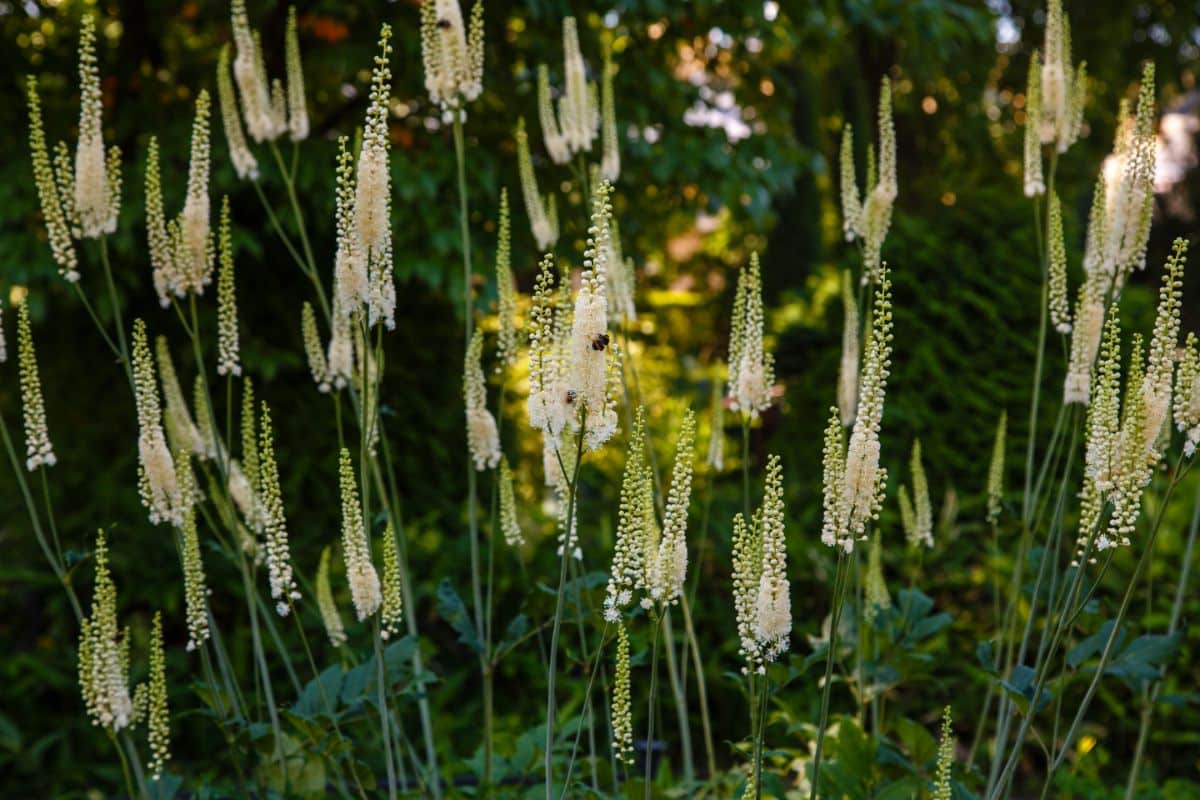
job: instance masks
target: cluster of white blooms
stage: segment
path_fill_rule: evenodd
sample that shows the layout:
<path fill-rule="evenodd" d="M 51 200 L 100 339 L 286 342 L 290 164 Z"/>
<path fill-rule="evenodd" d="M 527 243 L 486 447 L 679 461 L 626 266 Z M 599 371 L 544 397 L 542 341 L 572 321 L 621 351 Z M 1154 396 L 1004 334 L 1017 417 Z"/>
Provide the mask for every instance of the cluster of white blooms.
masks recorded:
<path fill-rule="evenodd" d="M 382 604 L 382 592 L 379 577 L 371 559 L 370 544 L 364 524 L 361 504 L 359 500 L 357 482 L 352 465 L 349 451 L 343 447 L 340 452 L 339 475 L 342 503 L 342 549 L 352 599 L 358 620 L 363 621 L 376 612 Z"/>
<path fill-rule="evenodd" d="M 613 78 L 616 70 L 611 60 L 611 49 L 605 46 L 600 96 L 602 153 L 600 168 L 601 177 L 610 182 L 615 183 L 619 177 L 621 167 L 614 99 Z"/>
<path fill-rule="evenodd" d="M 501 455 L 498 429 L 495 418 L 487 407 L 486 382 L 481 362 L 483 345 L 483 331 L 476 327 L 465 354 L 463 384 L 468 448 L 477 471 L 494 468 L 500 463 Z"/>
<path fill-rule="evenodd" d="M 255 142 L 273 141 L 291 129 L 293 139 L 305 138 L 308 128 L 297 34 L 294 17 L 290 17 L 285 46 L 289 86 L 286 95 L 280 80 L 271 81 L 267 73 L 258 32 L 251 28 L 243 0 L 231 0 L 231 20 L 234 46 L 236 53 L 232 66 L 233 75 L 240 95 L 241 107 L 247 130 Z M 293 118 L 289 123 L 289 109 Z M 231 141 L 231 152 L 236 148 Z"/>
<path fill-rule="evenodd" d="M 148 742 L 151 754 L 149 769 L 152 779 L 157 780 L 161 777 L 165 763 L 170 757 L 169 711 L 161 611 L 156 611 L 151 632 L 149 657 L 150 669 L 147 692 L 146 709 L 148 732 Z"/>
<path fill-rule="evenodd" d="M 539 113 L 546 150 L 556 164 L 566 164 L 574 154 L 590 152 L 600 126 L 600 115 L 596 84 L 587 80 L 586 67 L 580 48 L 576 18 L 567 16 L 563 21 L 564 86 L 556 107 L 552 99 L 548 71 L 545 65 L 540 66 L 538 72 L 538 91 Z"/>
<path fill-rule="evenodd" d="M 556 203 L 552 192 L 543 198 L 538 189 L 531 156 L 524 118 L 520 118 L 515 133 L 518 155 L 518 167 L 523 197 L 532 232 L 539 250 L 546 251 L 552 249 L 559 236 Z"/>
<path fill-rule="evenodd" d="M 837 399 L 842 424 L 847 427 L 853 424 L 856 415 L 858 400 L 858 376 L 860 352 L 860 329 L 859 316 L 851 274 L 847 269 L 843 274 L 842 286 L 843 322 L 842 352 L 839 364 Z"/>
<path fill-rule="evenodd" d="M 27 296 L 18 306 L 18 363 L 24 427 L 26 442 L 26 468 L 31 472 L 40 467 L 48 467 L 56 464 L 56 457 L 48 433 L 43 396 L 29 315 Z"/>
<path fill-rule="evenodd" d="M 1178 344 L 1183 273 L 1188 243 L 1177 238 L 1164 270 L 1155 324 L 1145 365 L 1143 361 L 1141 336 L 1134 335 L 1129 373 L 1126 377 L 1123 395 L 1119 397 L 1120 358 L 1119 327 L 1113 312 L 1106 328 L 1095 394 L 1088 410 L 1084 487 L 1081 494 L 1080 549 L 1084 551 L 1095 532 L 1094 548 L 1099 551 L 1129 544 L 1141 506 L 1143 490 L 1149 482 L 1169 440 L 1174 359 Z M 1112 510 L 1104 530 L 1096 531 L 1105 502 L 1111 503 Z"/>
<path fill-rule="evenodd" d="M 338 245 L 335 270 L 339 301 L 335 302 L 335 313 L 348 316 L 357 314 L 365 303 L 369 325 L 384 324 L 389 329 L 393 329 L 396 299 L 393 272 L 393 247 L 390 220 L 390 183 L 388 119 L 388 103 L 391 86 L 390 55 L 392 51 L 390 25 L 384 24 L 381 29 L 378 54 L 374 60 L 370 98 L 356 170 L 352 178 L 346 166 L 348 157 L 345 141 L 340 142 L 337 211 Z"/>
<path fill-rule="evenodd" d="M 1189 333 L 1176 372 L 1174 400 L 1174 419 L 1177 429 L 1185 433 L 1184 451 L 1187 456 L 1192 456 L 1200 439 L 1200 350 L 1195 333 Z"/>
<path fill-rule="evenodd" d="M 140 318 L 134 321 L 132 340 L 132 366 L 138 422 L 139 478 L 139 491 L 143 505 L 148 509 L 150 521 L 155 524 L 166 521 L 182 525 L 186 499 L 180 489 L 175 463 L 167 444 L 162 425 L 162 413 L 154 364 L 150 351 L 145 324 Z"/>
<path fill-rule="evenodd" d="M 920 440 L 914 440 L 910 463 L 910 473 L 912 484 L 912 500 L 909 502 L 909 494 L 902 485 L 901 490 L 901 502 L 903 526 L 909 546 L 933 548 L 933 530 L 932 509 L 927 479 L 921 456 Z"/>
<path fill-rule="evenodd" d="M 209 592 L 198 539 L 194 508 L 190 508 L 184 515 L 183 523 L 180 528 L 181 556 L 184 578 L 185 609 L 189 635 L 186 650 L 191 651 L 203 645 L 210 637 L 208 610 L 208 600 Z M 191 475 L 191 470 L 183 470 L 181 475 Z M 186 459 L 186 454 L 178 453 L 180 460 Z"/>
<path fill-rule="evenodd" d="M 226 44 L 221 49 L 218 57 L 216 81 L 221 114 L 230 158 L 238 178 L 257 180 L 259 173 L 257 160 L 247 145 L 237 106 L 237 101 L 230 71 L 230 45 Z"/>
<path fill-rule="evenodd" d="M 645 408 L 640 406 L 635 415 L 633 427 L 629 437 L 619 500 L 617 529 L 612 562 L 604 607 L 604 617 L 610 622 L 618 621 L 623 610 L 631 604 L 641 575 L 644 571 L 647 554 L 648 531 L 653 530 L 653 537 L 657 539 L 657 524 L 654 514 L 651 476 L 646 462 L 645 421 Z"/>
<path fill-rule="evenodd" d="M 77 237 L 95 238 L 115 232 L 120 200 L 119 172 L 111 175 L 103 141 L 101 117 L 102 99 L 96 48 L 95 17 L 89 13 L 83 15 L 79 48 L 79 71 L 81 96 L 79 134 L 75 156 L 73 212 Z M 119 152 L 115 162 L 119 168 Z M 109 184 L 113 180 L 117 181 L 115 187 Z"/>
<path fill-rule="evenodd" d="M 763 503 L 748 525 L 740 512 L 735 518 L 732 543 L 733 569 L 733 598 L 739 637 L 739 652 L 746 661 L 743 672 L 765 673 L 765 665 L 774 661 L 789 648 L 792 623 L 790 593 L 786 572 L 786 550 L 781 462 L 776 454 L 768 460 Z"/>
<path fill-rule="evenodd" d="M 1144 268 L 1154 201 L 1153 183 L 1156 161 L 1155 102 L 1154 64 L 1147 61 L 1142 74 L 1136 113 L 1131 119 L 1127 101 L 1122 101 L 1113 152 L 1104 163 L 1093 202 L 1085 248 L 1084 267 L 1089 277 L 1095 272 L 1103 281 L 1103 291 L 1119 293 L 1131 271 Z"/>
<path fill-rule="evenodd" d="M 310 372 L 321 393 L 328 393 L 331 388 L 329 371 L 318 328 L 315 313 L 310 302 L 306 301 L 302 305 L 301 324 L 302 336 Z"/>
<path fill-rule="evenodd" d="M 200 295 L 211 281 L 215 252 L 210 216 L 209 189 L 210 161 L 210 136 L 209 132 L 210 102 L 208 92 L 202 89 L 197 98 L 191 145 L 191 153 L 185 203 L 180 215 L 168 223 L 164 210 L 157 138 L 151 138 L 148 154 L 145 180 L 147 234 L 154 283 L 162 307 L 168 307 L 172 297 L 184 297 L 189 291 Z"/>
<path fill-rule="evenodd" d="M 263 528 L 269 584 L 272 598 L 276 604 L 276 611 L 281 616 L 288 616 L 293 601 L 299 600 L 301 596 L 295 582 L 291 561 L 287 525 L 277 463 L 274 450 L 274 437 L 269 408 L 264 401 L 261 415 L 258 474 L 259 492 L 263 508 Z"/>
<path fill-rule="evenodd" d="M 607 295 L 609 299 L 609 319 L 615 323 L 633 322 L 636 318 L 635 290 L 636 286 L 636 272 L 632 259 L 625 258 L 622 250 L 618 223 L 614 218 L 611 223 L 609 242 Z"/>
<path fill-rule="evenodd" d="M 502 188 L 498 224 L 498 235 L 495 265 L 495 273 L 497 284 L 497 313 L 499 325 L 495 373 L 500 374 L 515 363 L 517 354 L 517 288 L 511 265 L 511 224 L 507 188 Z"/>
<path fill-rule="evenodd" d="M 686 532 L 692 485 L 696 427 L 694 413 L 689 409 L 685 413 L 678 436 L 671 484 L 668 491 L 661 533 L 656 547 L 647 546 L 644 574 L 637 587 L 646 591 L 643 606 L 648 600 L 655 604 L 666 605 L 675 604 L 682 593 L 688 562 Z"/>
<path fill-rule="evenodd" d="M 1040 77 L 1040 112 L 1037 125 L 1042 143 L 1055 146 L 1059 153 L 1065 152 L 1078 138 L 1082 127 L 1083 111 L 1086 99 L 1086 65 L 1082 62 L 1073 70 L 1071 63 L 1070 22 L 1063 12 L 1061 0 L 1048 0 Z"/>
<path fill-rule="evenodd" d="M 879 163 L 877 171 L 871 162 L 870 151 L 864 200 L 860 198 L 854 165 L 852 128 L 848 125 L 844 126 L 840 157 L 841 201 L 844 234 L 847 241 L 863 240 L 864 268 L 862 279 L 863 284 L 879 280 L 882 245 L 890 228 L 894 204 L 898 195 L 896 137 L 892 111 L 891 83 L 885 76 L 881 82 L 878 112 Z"/>
<path fill-rule="evenodd" d="M 636 592 L 642 593 L 640 603 L 643 608 L 664 607 L 675 603 L 681 594 L 688 564 L 686 530 L 692 484 L 696 426 L 694 413 L 690 410 L 685 413 L 678 436 L 671 482 L 661 529 L 655 515 L 652 472 L 646 458 L 645 409 L 639 407 L 629 443 L 621 491 L 616 540 L 603 614 L 608 621 L 616 622 L 624 609 L 632 603 Z"/>
<path fill-rule="evenodd" d="M 840 193 L 842 216 L 842 229 L 846 241 L 850 242 L 860 235 L 862 223 L 862 204 L 857 183 L 856 171 L 854 159 L 853 130 L 851 125 L 846 123 L 843 128 L 840 150 Z"/>
<path fill-rule="evenodd" d="M 616 395 L 620 382 L 620 360 L 608 331 L 607 280 L 611 215 L 610 186 L 604 181 L 594 192 L 592 218 L 578 293 L 572 304 L 565 279 L 555 285 L 553 256 L 543 258 L 530 313 L 530 392 L 528 404 L 531 426 L 544 432 L 555 446 L 564 430 L 576 433 L 582 429 L 586 448 L 594 451 L 610 438 L 617 429 Z"/>
<path fill-rule="evenodd" d="M 156 338 L 156 358 L 165 407 L 164 418 L 168 442 L 172 452 L 204 456 L 206 452 L 206 443 L 200 429 L 193 420 L 177 376 L 167 340 L 163 335 Z"/>
<path fill-rule="evenodd" d="M 1036 50 L 1030 58 L 1025 99 L 1025 117 L 1023 147 L 1023 191 L 1028 198 L 1044 195 L 1046 187 L 1043 171 L 1041 145 L 1042 86 L 1041 69 L 1041 60 Z"/>
<path fill-rule="evenodd" d="M 389 523 L 385 531 L 382 545 L 384 557 L 384 567 L 382 585 L 382 598 L 380 610 L 381 618 L 380 636 L 385 640 L 399 634 L 403 615 L 403 594 L 401 580 L 399 546 L 392 525 Z"/>
<path fill-rule="evenodd" d="M 118 628 L 116 607 L 116 588 L 110 573 L 105 535 L 101 529 L 97 534 L 94 556 L 95 564 L 94 591 L 90 616 L 82 619 L 78 653 L 78 670 L 81 692 L 88 715 L 94 725 L 103 727 L 113 734 L 133 724 L 134 709 L 128 683 L 129 665 L 129 633 Z"/>
<path fill-rule="evenodd" d="M 222 202 L 218 239 L 218 246 L 220 269 L 218 276 L 218 357 L 216 370 L 218 375 L 241 375 L 235 282 L 235 269 L 233 257 L 232 238 L 229 199 L 225 196 Z"/>
<path fill-rule="evenodd" d="M 951 706 L 945 706 L 943 713 L 943 718 L 936 765 L 936 778 L 933 796 L 933 800 L 952 800 L 954 793 L 952 783 L 952 770 L 956 751 L 952 725 Z"/>
<path fill-rule="evenodd" d="M 765 351 L 763 338 L 765 319 L 763 307 L 761 272 L 757 253 L 752 253 L 749 266 L 740 270 L 735 297 L 730 332 L 727 389 L 729 393 L 730 409 L 753 419 L 771 405 L 771 393 L 774 382 L 774 355 Z"/>
<path fill-rule="evenodd" d="M 630 647 L 627 630 L 624 625 L 619 625 L 618 629 L 611 711 L 614 753 L 617 760 L 627 765 L 632 765 L 634 748 L 633 737 L 631 695 Z"/>
<path fill-rule="evenodd" d="M 1059 333 L 1070 333 L 1072 326 L 1068 302 L 1067 271 L 1067 259 L 1064 238 L 1061 206 L 1056 191 L 1050 195 L 1048 206 L 1048 301 L 1051 322 Z"/>
<path fill-rule="evenodd" d="M 458 0 L 422 0 L 420 34 L 425 77 L 425 86 L 432 102 L 442 109 L 444 121 L 451 122 L 465 118 L 465 106 L 479 96 L 482 91 L 484 48 L 483 3 L 478 0 L 472 8 L 469 29 L 465 26 Z"/>
<path fill-rule="evenodd" d="M 838 409 L 833 407 L 825 436 L 824 453 L 823 500 L 824 514 L 822 541 L 829 546 L 839 546 L 851 553 L 855 541 L 864 537 L 867 523 L 876 518 L 883 500 L 888 470 L 881 466 L 879 434 L 890 367 L 892 329 L 891 284 L 885 263 L 881 268 L 872 317 L 872 326 L 860 379 L 860 397 L 856 417 L 847 447 Z"/>
<path fill-rule="evenodd" d="M 347 637 L 343 623 L 333 595 L 329 572 L 330 568 L 330 547 L 326 546 L 322 551 L 316 576 L 315 591 L 318 608 L 328 639 L 333 647 L 340 647 L 346 642 Z"/>
<path fill-rule="evenodd" d="M 513 481 L 513 474 L 506 458 L 502 457 L 500 464 L 499 481 L 499 514 L 501 531 L 508 546 L 516 548 L 524 545 L 525 541 L 518 521 Z"/>
<path fill-rule="evenodd" d="M 1002 508 L 1007 427 L 1007 412 L 1002 412 L 997 425 L 991 459 L 989 465 L 987 488 L 987 516 L 988 522 L 994 525 L 998 522 Z"/>
<path fill-rule="evenodd" d="M 116 146 L 105 150 L 102 127 L 102 96 L 96 48 L 96 22 L 93 14 L 87 13 L 82 18 L 79 47 L 80 107 L 79 133 L 73 160 L 66 142 L 57 142 L 53 162 L 46 141 L 36 77 L 28 76 L 26 85 L 29 117 L 29 139 L 35 182 L 53 256 L 63 277 L 72 282 L 80 279 L 72 238 L 96 238 L 116 232 L 121 196 L 121 152 Z"/>
<path fill-rule="evenodd" d="M 1154 202 L 1153 181 L 1155 166 L 1154 92 L 1154 67 L 1149 62 L 1143 70 L 1136 116 L 1131 118 L 1127 101 L 1121 103 L 1113 152 L 1106 161 L 1096 184 L 1089 219 L 1083 263 L 1086 277 L 1079 290 L 1067 374 L 1064 385 L 1064 403 L 1088 403 L 1092 370 L 1100 345 L 1106 303 L 1116 301 L 1129 274 L 1144 267 Z"/>

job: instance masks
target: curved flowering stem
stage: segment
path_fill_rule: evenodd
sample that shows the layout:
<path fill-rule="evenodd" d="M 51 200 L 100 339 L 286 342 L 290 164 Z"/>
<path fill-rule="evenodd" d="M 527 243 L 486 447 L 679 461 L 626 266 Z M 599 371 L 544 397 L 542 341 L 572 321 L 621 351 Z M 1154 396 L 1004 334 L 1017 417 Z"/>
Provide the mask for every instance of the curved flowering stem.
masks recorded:
<path fill-rule="evenodd" d="M 828 718 L 833 664 L 836 654 L 838 635 L 850 562 L 844 549 L 839 547 L 834 587 L 833 601 L 830 618 L 830 632 L 828 642 L 816 741 L 811 778 L 810 800 L 817 800 L 819 793 L 820 770 L 823 751 L 823 744 Z"/>

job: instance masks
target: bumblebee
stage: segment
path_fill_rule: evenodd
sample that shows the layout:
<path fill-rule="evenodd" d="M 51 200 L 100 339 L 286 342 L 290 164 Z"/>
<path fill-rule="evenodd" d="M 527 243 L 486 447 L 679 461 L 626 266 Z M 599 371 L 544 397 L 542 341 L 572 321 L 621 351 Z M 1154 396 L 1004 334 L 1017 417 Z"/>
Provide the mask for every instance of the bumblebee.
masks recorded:
<path fill-rule="evenodd" d="M 591 344 L 592 349 L 596 351 L 604 351 L 610 342 L 610 336 L 606 333 L 601 333 L 593 337 Z"/>
<path fill-rule="evenodd" d="M 447 19 L 443 18 L 438 20 L 436 24 L 439 29 L 445 30 L 450 28 L 452 23 Z"/>
<path fill-rule="evenodd" d="M 569 406 L 574 403 L 577 397 L 577 392 L 574 390 L 567 390 L 566 395 L 566 402 Z"/>

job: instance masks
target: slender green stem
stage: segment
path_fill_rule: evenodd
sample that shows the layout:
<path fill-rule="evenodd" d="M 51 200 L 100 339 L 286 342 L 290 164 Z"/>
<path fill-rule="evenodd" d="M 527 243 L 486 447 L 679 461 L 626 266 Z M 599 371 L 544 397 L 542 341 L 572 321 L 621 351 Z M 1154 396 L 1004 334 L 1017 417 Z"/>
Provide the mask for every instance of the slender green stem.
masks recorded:
<path fill-rule="evenodd" d="M 139 792 L 135 789 L 128 760 L 125 754 L 121 743 L 113 732 L 108 731 L 108 735 L 117 753 L 121 767 L 127 791 L 130 798 L 135 798 L 139 796 Z"/>
<path fill-rule="evenodd" d="M 836 650 L 849 563 L 844 550 L 839 547 L 834 589 L 833 605 L 831 612 L 830 630 L 821 699 L 816 743 L 814 752 L 810 800 L 817 800 L 819 793 L 820 771 L 825 730 L 827 725 L 832 681 L 832 673 Z"/>
<path fill-rule="evenodd" d="M 600 671 L 600 661 L 603 653 L 609 641 L 608 635 L 610 623 L 606 622 L 601 637 L 601 642 L 595 653 L 593 658 L 589 659 L 590 666 L 583 707 L 581 709 L 581 715 L 588 713 L 591 706 L 591 701 L 593 694 L 592 690 L 596 676 Z M 577 755 L 583 728 L 582 724 L 577 728 L 570 758 L 568 764 L 562 798 L 568 796 L 573 768 Z"/>
<path fill-rule="evenodd" d="M 748 417 L 742 414 L 742 465 L 743 487 L 743 502 L 744 520 L 748 526 L 752 519 L 750 492 L 750 430 Z"/>
<path fill-rule="evenodd" d="M 691 654 L 695 671 L 702 726 L 704 737 L 709 781 L 717 776 L 715 752 L 707 693 L 705 676 L 698 643 L 692 619 L 688 598 L 685 594 L 679 599 L 684 622 L 687 644 Z"/>
<path fill-rule="evenodd" d="M 555 718 L 555 690 L 559 639 L 565 602 L 565 585 L 571 551 L 569 545 L 573 538 L 575 524 L 578 480 L 579 473 L 582 462 L 583 446 L 586 430 L 586 409 L 582 419 L 577 441 L 576 459 L 568 487 L 568 504 L 566 530 L 560 557 L 560 572 L 552 630 L 548 674 L 545 751 L 544 756 L 545 792 L 547 800 L 553 800 L 553 753 Z"/>
<path fill-rule="evenodd" d="M 388 794 L 389 800 L 397 800 L 397 789 L 396 770 L 392 748 L 389 719 L 389 707 L 387 701 L 387 687 L 385 666 L 380 633 L 378 615 L 374 619 L 373 642 L 377 667 L 377 701 L 379 705 L 380 722 L 386 759 L 386 767 L 388 778 Z"/>
<path fill-rule="evenodd" d="M 275 754 L 283 779 L 285 790 L 288 782 L 288 771 L 283 749 L 283 739 L 269 671 L 259 629 L 258 610 L 255 602 L 257 594 L 250 577 L 249 570 L 243 555 L 240 559 L 243 584 L 250 616 L 253 650 L 259 673 L 261 688 L 267 704 L 269 717 L 275 741 Z"/>
<path fill-rule="evenodd" d="M 647 732 L 645 750 L 645 800 L 651 800 L 655 747 L 654 733 L 657 701 L 658 661 L 659 642 L 662 626 L 662 619 L 657 613 L 651 611 L 652 643 L 651 669 L 648 702 L 648 713 Z"/>
<path fill-rule="evenodd" d="M 132 390 L 133 386 L 133 377 L 120 301 L 113 277 L 107 246 L 107 236 L 100 236 L 100 258 L 113 311 L 117 337 L 117 341 L 123 365 Z"/>
<path fill-rule="evenodd" d="M 769 678 L 765 670 L 761 676 L 758 699 L 756 707 L 757 715 L 754 728 L 755 741 L 753 747 L 754 756 L 755 796 L 756 800 L 762 800 L 762 773 L 765 733 L 769 692 Z"/>
<path fill-rule="evenodd" d="M 668 677 L 676 709 L 679 728 L 683 761 L 683 775 L 685 784 L 690 788 L 695 784 L 695 775 L 685 685 L 680 679 L 675 656 L 673 627 L 671 621 L 670 607 L 664 610 L 662 624 L 664 628 L 665 646 L 664 651 Z"/>

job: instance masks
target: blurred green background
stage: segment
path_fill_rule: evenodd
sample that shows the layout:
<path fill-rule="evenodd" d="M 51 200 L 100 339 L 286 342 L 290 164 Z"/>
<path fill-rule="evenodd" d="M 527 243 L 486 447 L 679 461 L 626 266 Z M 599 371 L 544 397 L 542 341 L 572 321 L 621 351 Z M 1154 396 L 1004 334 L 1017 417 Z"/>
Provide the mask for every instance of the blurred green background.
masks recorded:
<path fill-rule="evenodd" d="M 785 466 L 798 659 L 827 611 L 833 560 L 819 543 L 821 431 L 832 403 L 841 335 L 839 270 L 858 267 L 857 250 L 842 243 L 835 160 L 843 123 L 854 124 L 860 176 L 881 74 L 894 84 L 900 195 L 884 253 L 894 270 L 897 340 L 883 432 L 884 457 L 894 475 L 882 527 L 890 575 L 898 585 L 909 576 L 894 502 L 913 438 L 921 438 L 936 506 L 953 501 L 960 511 L 925 561 L 924 589 L 955 621 L 939 639 L 939 663 L 892 699 L 899 711 L 930 724 L 953 701 L 961 739 L 970 740 L 985 687 L 973 668 L 975 643 L 991 634 L 981 498 L 994 423 L 1003 409 L 1010 415 L 1009 486 L 1017 485 L 1024 448 L 1040 286 L 1031 206 L 1021 193 L 1023 94 L 1028 57 L 1043 35 L 1041 2 L 923 0 L 618 2 L 604 5 L 488 0 L 485 90 L 466 123 L 478 314 L 491 314 L 496 211 L 501 187 L 513 198 L 513 263 L 520 289 L 529 292 L 538 259 L 520 199 L 512 131 L 520 115 L 528 120 L 541 189 L 558 194 L 563 259 L 578 264 L 585 234 L 581 189 L 543 154 L 536 122 L 535 67 L 561 70 L 561 17 L 579 16 L 585 59 L 596 69 L 602 40 L 612 41 L 623 168 L 614 199 L 625 251 L 638 265 L 640 312 L 633 352 L 661 455 L 685 405 L 703 409 L 723 354 L 736 269 L 756 250 L 762 253 L 770 333 L 783 395 L 752 435 L 753 461 L 778 451 Z M 125 193 L 119 233 L 109 241 L 126 320 L 139 316 L 171 339 L 186 386 L 195 372 L 176 319 L 155 302 L 145 242 L 142 176 L 148 136 L 160 137 L 168 209 L 181 204 L 194 95 L 213 86 L 217 50 L 231 37 L 225 2 L 0 2 L 0 144 L 0 303 L 29 291 L 51 433 L 60 461 L 50 477 L 65 547 L 86 553 L 96 527 L 109 529 L 122 612 L 142 632 L 155 608 L 166 608 L 173 704 L 188 709 L 181 584 L 171 538 L 148 524 L 137 497 L 133 410 L 121 373 L 51 261 L 29 167 L 23 75 L 39 74 L 49 140 L 74 140 L 78 109 L 75 46 L 82 12 L 98 13 L 106 138 L 124 149 Z M 325 278 L 332 269 L 334 139 L 361 124 L 378 26 L 393 25 L 392 176 L 398 294 L 397 330 L 388 335 L 385 409 L 418 585 L 418 619 L 438 684 L 432 689 L 444 762 L 459 772 L 478 745 L 478 677 L 472 657 L 438 613 L 434 590 L 444 576 L 468 595 L 463 511 L 465 447 L 461 411 L 461 274 L 452 141 L 423 93 L 416 2 L 297 2 L 313 135 L 302 145 L 297 183 Z M 0 475 L 0 784 L 9 796 L 59 797 L 120 785 L 104 736 L 89 727 L 75 684 L 75 624 L 33 540 L 17 486 L 5 467 Z M 328 399 L 314 391 L 303 357 L 298 311 L 312 291 L 273 234 L 251 186 L 235 177 L 215 118 L 213 195 L 229 194 L 234 216 L 244 368 L 274 408 L 297 568 L 311 579 L 321 548 L 337 537 L 336 434 Z M 1196 122 L 1200 2 L 1093 0 L 1071 4 L 1074 58 L 1087 60 L 1091 84 L 1084 137 L 1061 161 L 1059 171 L 1074 287 L 1094 176 L 1111 145 L 1118 98 L 1133 96 L 1143 59 L 1157 62 L 1161 108 Z M 716 477 L 697 613 L 722 764 L 733 761 L 726 743 L 744 736 L 745 701 L 728 673 L 739 665 L 728 594 L 728 521 L 739 505 L 739 478 Z M 533 586 L 556 575 L 551 521 L 543 512 L 538 441 L 525 430 L 523 402 L 511 396 L 504 428 L 530 544 L 518 560 L 500 551 L 497 625 L 519 610 L 544 619 L 554 599 Z M 1159 198 L 1148 264 L 1124 298 L 1126 319 L 1148 333 L 1164 250 L 1175 235 L 1195 236 L 1195 157 Z M 1106 688 L 1093 712 L 1095 749 L 1076 766 L 1081 796 L 1102 796 L 1110 779 L 1122 780 L 1136 730 L 1136 705 L 1127 687 Z M 1145 776 L 1149 785 L 1195 776 L 1200 763 L 1200 709 L 1187 701 L 1161 712 Z M 615 442 L 585 472 L 581 515 L 587 570 L 607 569 L 621 445 Z M 541 676 L 535 650 L 526 648 L 502 664 L 498 726 L 509 741 L 541 721 Z M 1189 490 L 1159 544 L 1144 620 L 1160 625 L 1188 514 Z M 213 768 L 222 746 L 215 730 L 181 715 L 174 722 L 176 768 L 194 778 Z M 237 660 L 248 652 L 233 569 L 210 558 L 213 607 Z M 282 75 L 286 3 L 249 1 L 250 17 L 262 31 L 269 72 Z M 16 365 L 0 369 L 0 409 L 15 435 L 20 422 Z M 83 245 L 82 287 L 109 321 L 93 242 Z M 1183 692 L 1200 681 L 1192 635 L 1167 685 Z M 797 716 L 815 719 L 815 671 L 792 683 Z M 1184 330 L 1200 329 L 1200 268 L 1186 279 Z M 286 220 L 285 196 L 269 157 L 260 153 L 264 190 Z M 1052 421 L 1064 366 L 1054 346 L 1045 379 Z M 1113 564 L 1114 586 L 1133 564 L 1125 552 Z M 215 330 L 212 297 L 201 303 L 205 331 Z M 89 595 L 90 567 L 77 580 Z M 1194 592 L 1185 619 L 1200 611 Z"/>

